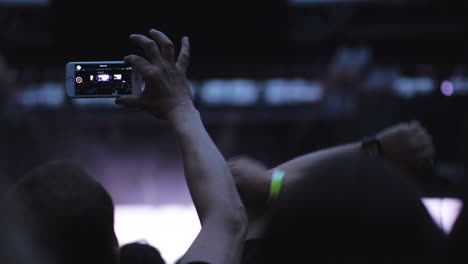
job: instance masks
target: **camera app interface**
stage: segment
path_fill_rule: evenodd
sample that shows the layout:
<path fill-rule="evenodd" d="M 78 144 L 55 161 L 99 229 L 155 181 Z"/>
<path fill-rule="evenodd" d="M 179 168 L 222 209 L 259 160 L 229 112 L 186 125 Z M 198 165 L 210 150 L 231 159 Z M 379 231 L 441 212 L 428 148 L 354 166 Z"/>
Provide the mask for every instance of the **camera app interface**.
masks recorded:
<path fill-rule="evenodd" d="M 127 95 L 132 93 L 131 79 L 132 69 L 131 65 L 121 64 L 84 64 L 75 66 L 75 95 L 99 95 L 106 96 Z"/>

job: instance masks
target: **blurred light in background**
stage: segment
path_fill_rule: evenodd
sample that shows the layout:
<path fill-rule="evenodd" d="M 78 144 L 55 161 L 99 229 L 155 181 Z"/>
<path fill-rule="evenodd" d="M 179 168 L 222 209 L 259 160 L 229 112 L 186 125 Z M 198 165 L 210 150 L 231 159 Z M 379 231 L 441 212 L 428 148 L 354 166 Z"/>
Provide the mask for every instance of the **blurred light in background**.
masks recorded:
<path fill-rule="evenodd" d="M 107 107 L 117 107 L 119 106 L 115 104 L 115 98 L 77 98 L 72 100 L 72 104 L 76 106 L 78 108 L 85 108 L 100 107 L 104 106 Z"/>
<path fill-rule="evenodd" d="M 421 94 L 428 94 L 434 91 L 435 87 L 435 83 L 433 79 L 429 77 L 401 77 L 394 80 L 393 87 L 397 94 L 407 99 L 415 96 Z"/>
<path fill-rule="evenodd" d="M 201 227 L 194 206 L 170 204 L 160 206 L 140 205 L 115 205 L 115 231 L 120 245 L 140 241 L 144 241 L 160 250 L 161 254 L 167 263 L 175 263 L 185 252 L 189 247 L 199 232 Z"/>
<path fill-rule="evenodd" d="M 453 85 L 453 90 L 454 94 L 465 95 L 463 94 L 468 94 L 468 78 L 455 77 L 457 78 L 453 78 L 451 81 Z"/>
<path fill-rule="evenodd" d="M 51 1 L 49 0 L 0 0 L 0 5 L 4 4 L 9 5 L 16 5 L 33 6 L 45 6 L 50 5 Z"/>
<path fill-rule="evenodd" d="M 202 84 L 200 94 L 200 98 L 202 102 L 208 105 L 225 105 L 242 106 L 253 105 L 259 98 L 259 90 L 256 83 L 252 80 L 242 79 L 233 79 L 229 80 L 215 79 L 207 80 Z"/>
<path fill-rule="evenodd" d="M 320 85 L 316 82 L 310 80 L 302 79 L 272 79 L 265 82 L 265 103 L 272 105 L 284 105 L 293 104 L 310 103 L 318 101 L 322 99 L 323 95 L 323 91 Z"/>
<path fill-rule="evenodd" d="M 194 98 L 196 97 L 198 92 L 200 88 L 200 82 L 198 81 L 193 80 L 189 80 L 189 86 L 191 90 L 192 96 Z"/>
<path fill-rule="evenodd" d="M 392 67 L 388 66 L 386 67 L 376 67 L 370 71 L 368 76 L 366 85 L 362 88 L 366 88 L 368 91 L 379 92 L 385 92 L 383 93 L 391 92 L 394 81 L 399 77 L 400 73 L 398 67 Z"/>
<path fill-rule="evenodd" d="M 454 92 L 454 87 L 453 83 L 447 80 L 444 80 L 441 84 L 440 89 L 443 95 L 447 96 L 451 96 Z"/>
<path fill-rule="evenodd" d="M 193 98 L 199 99 L 198 103 L 209 106 L 232 106 L 236 107 L 253 106 L 260 102 L 270 106 L 289 106 L 301 104 L 312 104 L 322 101 L 325 95 L 324 88 L 317 79 L 293 78 L 272 78 L 270 79 L 218 79 L 190 80 L 189 83 Z M 430 77 L 411 77 L 399 76 L 398 70 L 394 68 L 383 68 L 371 72 L 363 89 L 370 91 L 383 93 L 392 92 L 405 99 L 410 99 L 418 95 L 426 95 L 432 93 L 436 90 L 436 81 Z M 65 84 L 58 82 L 49 82 L 30 85 L 26 85 L 15 91 L 17 101 L 24 109 L 47 108 L 57 109 L 66 107 Z M 457 77 L 442 82 L 439 89 L 443 95 L 447 96 L 468 94 L 468 78 Z M 111 107 L 116 107 L 114 98 L 76 98 L 67 103 L 78 108 Z"/>
<path fill-rule="evenodd" d="M 65 89 L 63 84 L 59 83 L 40 83 L 36 85 L 31 85 L 24 87 L 22 92 L 18 96 L 18 100 L 20 105 L 27 109 L 39 107 L 56 108 L 62 107 L 65 101 Z"/>
<path fill-rule="evenodd" d="M 354 47 L 344 46 L 339 48 L 336 52 L 333 62 L 334 67 L 341 68 L 348 68 L 348 70 L 358 70 L 368 64 L 369 64 L 371 57 L 369 48 L 363 47 Z"/>

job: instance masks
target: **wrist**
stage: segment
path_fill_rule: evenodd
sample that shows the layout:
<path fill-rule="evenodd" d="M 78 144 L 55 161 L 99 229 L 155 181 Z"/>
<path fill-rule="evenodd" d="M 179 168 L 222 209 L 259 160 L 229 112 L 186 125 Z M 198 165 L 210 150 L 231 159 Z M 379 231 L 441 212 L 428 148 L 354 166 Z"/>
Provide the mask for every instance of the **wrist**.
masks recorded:
<path fill-rule="evenodd" d="M 188 103 L 184 103 L 180 104 L 169 111 L 167 115 L 167 119 L 170 123 L 173 128 L 177 128 L 194 120 L 199 119 L 200 119 L 200 113 L 195 107 L 192 102 Z"/>
<path fill-rule="evenodd" d="M 366 154 L 370 156 L 375 156 L 379 157 L 382 156 L 382 146 L 378 136 L 374 135 L 364 137 L 361 141 L 361 150 Z"/>

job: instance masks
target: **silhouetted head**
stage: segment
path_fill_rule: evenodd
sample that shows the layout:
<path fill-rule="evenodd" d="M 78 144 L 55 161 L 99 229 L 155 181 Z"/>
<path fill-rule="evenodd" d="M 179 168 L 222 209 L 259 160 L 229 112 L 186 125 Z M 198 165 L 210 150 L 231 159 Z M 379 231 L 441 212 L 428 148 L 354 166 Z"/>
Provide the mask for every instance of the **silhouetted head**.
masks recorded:
<path fill-rule="evenodd" d="M 443 234 L 433 222 L 420 199 L 418 188 L 397 169 L 381 160 L 361 155 L 345 155 L 322 162 L 320 167 L 304 177 L 289 189 L 285 189 L 276 202 L 265 236 L 267 243 L 266 263 L 308 263 L 315 259 L 321 263 L 343 263 L 346 258 L 335 257 L 322 258 L 316 256 L 383 256 L 394 256 L 442 254 L 445 241 Z"/>
<path fill-rule="evenodd" d="M 136 242 L 132 243 L 126 244 L 120 248 L 120 264 L 166 264 L 160 253 L 158 249 L 148 244 Z"/>
<path fill-rule="evenodd" d="M 52 162 L 39 167 L 30 172 L 15 185 L 7 197 L 7 206 L 9 214 L 9 241 L 14 257 L 18 263 L 116 263 L 118 259 L 118 243 L 114 231 L 114 209 L 113 202 L 107 191 L 81 168 L 73 164 L 65 162 Z"/>

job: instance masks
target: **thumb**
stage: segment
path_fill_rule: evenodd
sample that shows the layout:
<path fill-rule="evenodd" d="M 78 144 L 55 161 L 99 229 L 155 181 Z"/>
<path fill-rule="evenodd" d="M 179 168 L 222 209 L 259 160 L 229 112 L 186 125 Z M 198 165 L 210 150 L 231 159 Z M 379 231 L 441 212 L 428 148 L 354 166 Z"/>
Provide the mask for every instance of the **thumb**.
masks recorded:
<path fill-rule="evenodd" d="M 125 95 L 127 96 L 123 96 L 116 98 L 115 103 L 119 105 L 122 105 L 127 107 L 136 108 L 140 108 L 141 106 L 141 102 L 139 96 L 131 95 Z"/>

